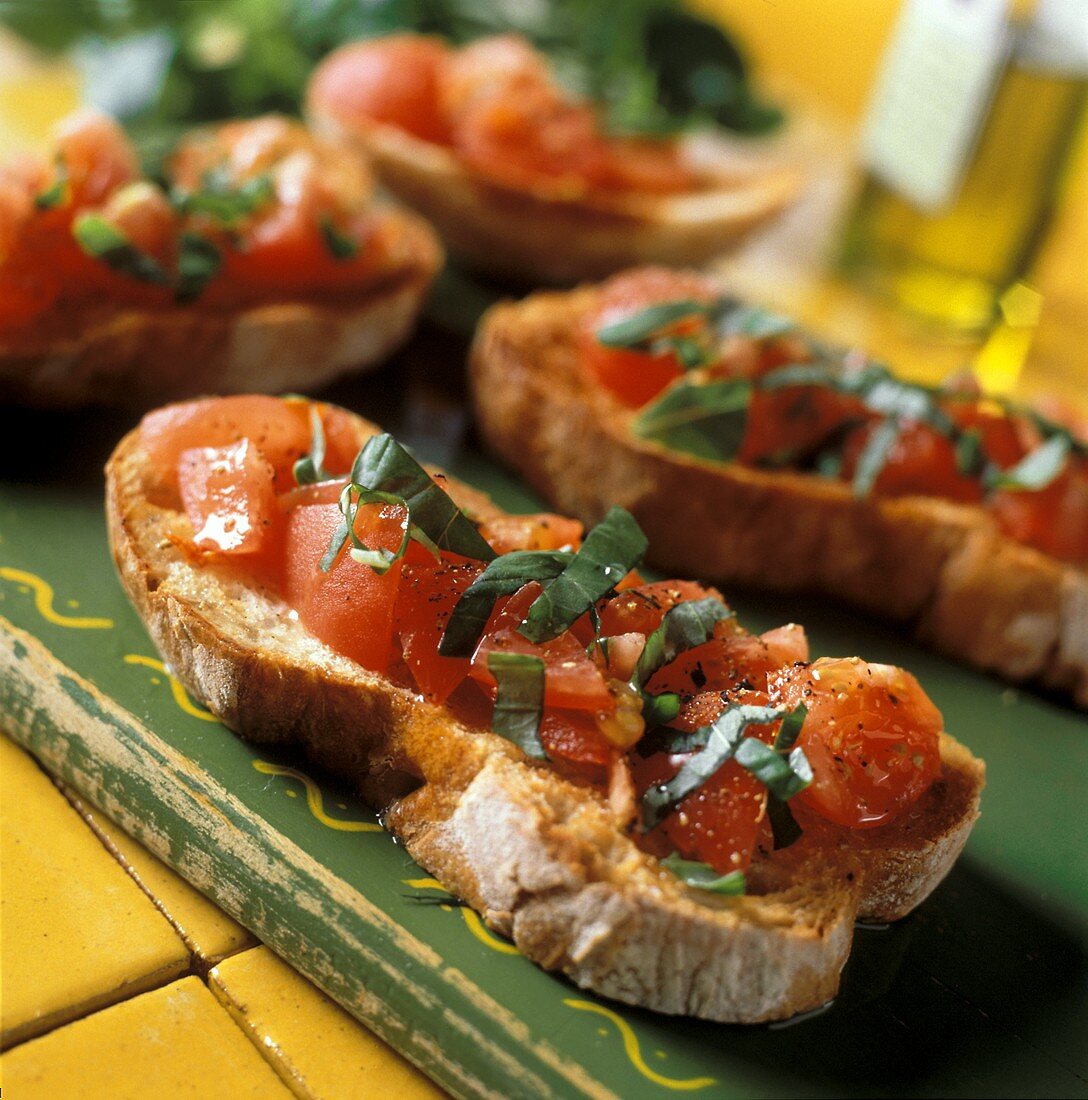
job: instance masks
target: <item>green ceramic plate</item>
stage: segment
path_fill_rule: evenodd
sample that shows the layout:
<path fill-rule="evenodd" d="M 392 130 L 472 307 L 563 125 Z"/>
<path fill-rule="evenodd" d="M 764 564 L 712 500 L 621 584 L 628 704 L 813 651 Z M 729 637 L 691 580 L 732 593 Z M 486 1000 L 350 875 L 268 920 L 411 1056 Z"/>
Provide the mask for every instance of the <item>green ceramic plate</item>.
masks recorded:
<path fill-rule="evenodd" d="M 302 760 L 257 753 L 213 721 L 170 679 L 113 575 L 101 514 L 101 466 L 113 443 L 135 418 L 120 415 L 48 416 L 0 409 L 3 464 L 0 486 L 0 696 L 7 727 L 53 771 L 97 804 L 447 1088 L 460 1095 L 665 1097 L 682 1091 L 702 1097 L 1088 1095 L 1088 857 L 1085 846 L 1088 720 L 1072 711 L 945 661 L 882 627 L 832 607 L 731 592 L 741 617 L 758 630 L 792 619 L 807 623 L 816 653 L 860 654 L 912 668 L 945 713 L 948 727 L 989 763 L 983 816 L 958 867 L 919 912 L 892 928 L 859 929 L 838 1000 L 822 1013 L 784 1026 L 730 1027 L 659 1016 L 600 1000 L 533 966 L 434 886 L 351 795 L 310 773 Z M 341 385 L 327 395 L 385 424 L 427 459 L 438 461 L 516 511 L 540 505 L 477 450 L 460 390 L 464 343 L 448 332 L 431 327 L 392 365 L 367 379 Z M 478 302 L 461 292 L 440 301 L 443 320 L 463 326 Z"/>

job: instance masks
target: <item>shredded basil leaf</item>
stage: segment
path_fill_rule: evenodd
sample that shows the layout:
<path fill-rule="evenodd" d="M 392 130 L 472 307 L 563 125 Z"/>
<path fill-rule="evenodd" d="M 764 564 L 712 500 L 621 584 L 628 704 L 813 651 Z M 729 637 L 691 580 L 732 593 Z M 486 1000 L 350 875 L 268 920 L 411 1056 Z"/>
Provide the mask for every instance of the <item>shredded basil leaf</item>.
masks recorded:
<path fill-rule="evenodd" d="M 981 433 L 975 429 L 969 429 L 961 433 L 955 444 L 955 459 L 957 471 L 966 476 L 978 476 L 983 473 L 986 466 L 985 454 L 983 449 Z"/>
<path fill-rule="evenodd" d="M 541 658 L 524 654 L 497 651 L 488 654 L 487 667 L 495 678 L 498 686 L 491 727 L 496 733 L 519 746 L 527 755 L 536 759 L 546 759 L 547 755 L 540 740 L 539 733 L 544 703 L 545 681 L 545 664 Z"/>
<path fill-rule="evenodd" d="M 630 425 L 635 436 L 657 442 L 672 449 L 713 461 L 727 461 L 735 456 L 743 439 L 752 389 L 752 383 L 744 379 L 717 380 L 702 384 L 684 378 L 676 383 L 642 411 Z"/>
<path fill-rule="evenodd" d="M 718 330 L 722 336 L 739 335 L 758 340 L 766 340 L 793 332 L 797 327 L 794 321 L 786 317 L 776 314 L 762 307 L 746 305 L 737 299 L 728 297 L 718 300 L 715 311 L 715 322 Z"/>
<path fill-rule="evenodd" d="M 195 299 L 202 293 L 206 286 L 219 272 L 222 262 L 222 258 L 218 248 L 209 240 L 195 233 L 187 231 L 180 234 L 178 261 L 178 277 L 175 289 L 176 300 L 180 303 L 188 303 Z"/>
<path fill-rule="evenodd" d="M 467 657 L 472 655 L 498 598 L 513 594 L 526 584 L 536 581 L 546 585 L 560 575 L 575 556 L 571 551 L 513 551 L 491 561 L 480 576 L 467 588 L 455 606 L 444 631 L 438 650 L 441 656 Z"/>
<path fill-rule="evenodd" d="M 630 316 L 603 326 L 596 333 L 597 341 L 604 346 L 612 348 L 636 348 L 659 334 L 660 330 L 692 316 L 707 316 L 708 309 L 707 305 L 688 299 L 652 305 Z"/>
<path fill-rule="evenodd" d="M 1040 491 L 1050 485 L 1061 473 L 1072 448 L 1069 436 L 1065 434 L 1056 434 L 1034 449 L 1007 471 L 994 470 L 986 477 L 986 488 L 991 491 L 1000 489 L 1016 491 Z"/>
<path fill-rule="evenodd" d="M 737 748 L 733 758 L 766 786 L 770 792 L 783 801 L 787 801 L 810 785 L 813 777 L 810 765 L 801 747 L 797 746 L 786 756 L 758 739 L 749 737 L 744 739 Z"/>
<path fill-rule="evenodd" d="M 872 431 L 857 461 L 852 482 L 852 490 L 855 498 L 862 499 L 870 494 L 886 464 L 891 451 L 901 434 L 900 425 L 894 420 L 884 420 Z"/>
<path fill-rule="evenodd" d="M 324 467 L 326 451 L 326 441 L 321 416 L 316 406 L 311 404 L 309 411 L 311 426 L 312 441 L 310 452 L 295 462 L 293 468 L 293 474 L 298 485 L 307 485 L 329 480 L 332 476 Z"/>
<path fill-rule="evenodd" d="M 772 792 L 768 792 L 767 813 L 772 829 L 775 850 L 780 850 L 789 847 L 799 839 L 803 832 L 797 823 L 787 802 L 776 797 Z"/>
<path fill-rule="evenodd" d="M 745 894 L 746 880 L 743 872 L 737 871 L 721 874 L 705 863 L 681 858 L 677 852 L 660 860 L 661 864 L 684 882 L 687 886 L 726 896 L 737 896 Z"/>
<path fill-rule="evenodd" d="M 598 600 L 613 590 L 628 573 L 640 563 L 648 545 L 647 539 L 630 513 L 614 505 L 604 518 L 587 533 L 581 546 L 564 569 L 530 606 L 525 619 L 517 630 L 529 640 L 538 643 L 557 637 L 594 606 Z"/>
<path fill-rule="evenodd" d="M 265 173 L 239 183 L 232 181 L 224 168 L 208 170 L 203 176 L 201 189 L 193 191 L 174 190 L 172 197 L 175 206 L 182 212 L 204 214 L 214 219 L 225 227 L 233 226 L 250 215 L 274 197 L 274 188 L 270 176 Z"/>
<path fill-rule="evenodd" d="M 321 217 L 319 227 L 326 247 L 335 260 L 346 261 L 354 258 L 359 253 L 359 243 L 336 227 L 330 217 L 326 215 Z"/>
<path fill-rule="evenodd" d="M 52 184 L 35 196 L 34 205 L 37 210 L 45 210 L 55 208 L 65 199 L 68 188 L 68 173 L 66 164 L 63 158 L 58 155 L 55 161 L 54 179 Z"/>
<path fill-rule="evenodd" d="M 783 716 L 780 708 L 747 705 L 730 705 L 708 726 L 695 731 L 695 736 L 706 736 L 705 746 L 686 760 L 674 777 L 667 782 L 647 789 L 642 800 L 644 826 L 648 829 L 656 825 L 673 805 L 701 786 L 725 764 L 736 752 L 746 728 L 750 725 L 768 723 Z"/>
<path fill-rule="evenodd" d="M 166 285 L 169 281 L 167 274 L 155 259 L 135 247 L 119 229 L 99 215 L 84 213 L 75 218 L 72 228 L 73 236 L 85 254 L 101 261 L 114 271 L 141 281 L 158 285 Z"/>

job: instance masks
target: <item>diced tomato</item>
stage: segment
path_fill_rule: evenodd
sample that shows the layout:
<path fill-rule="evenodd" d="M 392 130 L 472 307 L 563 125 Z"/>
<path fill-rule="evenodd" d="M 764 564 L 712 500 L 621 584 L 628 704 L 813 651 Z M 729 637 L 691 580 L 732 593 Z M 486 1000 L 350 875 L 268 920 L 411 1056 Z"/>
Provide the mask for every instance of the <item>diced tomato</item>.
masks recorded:
<path fill-rule="evenodd" d="M 791 708 L 802 702 L 808 709 L 799 741 L 814 771 L 813 783 L 796 797 L 808 807 L 840 825 L 855 828 L 875 827 L 889 820 L 917 800 L 937 776 L 940 768 L 938 741 L 943 722 L 940 714 L 913 676 L 899 668 L 851 659 L 819 659 L 810 666 L 788 667 L 772 680 L 771 702 Z"/>
<path fill-rule="evenodd" d="M 347 128 L 360 128 L 373 121 L 396 126 L 426 141 L 444 143 L 448 138 L 448 127 L 439 103 L 439 78 L 450 51 L 439 39 L 410 34 L 401 34 L 368 41 L 351 43 L 335 51 L 323 60 L 312 77 L 308 92 L 309 108 L 318 115 L 332 118 Z"/>
<path fill-rule="evenodd" d="M 1088 564 L 1088 460 L 1080 459 L 1067 464 L 1066 469 L 1049 485 L 1040 491 L 1022 491 L 1002 490 L 995 493 L 989 505 L 1001 529 L 1013 538 L 1033 546 L 1059 559 L 1082 565 Z"/>
<path fill-rule="evenodd" d="M 111 117 L 91 108 L 85 108 L 61 120 L 55 131 L 55 147 L 58 161 L 64 165 L 70 202 L 76 206 L 95 205 L 105 200 L 114 189 L 137 178 L 138 162 L 135 151 L 120 125 Z"/>
<path fill-rule="evenodd" d="M 273 469 L 249 440 L 220 448 L 207 447 L 190 449 L 182 453 L 178 466 L 179 489 L 186 512 L 193 527 L 193 542 L 198 549 L 216 554 L 244 557 L 246 568 L 267 578 L 278 576 L 283 550 L 284 521 L 275 493 Z"/>
<path fill-rule="evenodd" d="M 530 606 L 542 590 L 540 585 L 534 582 L 525 586 L 495 609 L 473 656 L 469 675 L 488 690 L 494 690 L 495 679 L 487 667 L 487 657 L 492 652 L 512 652 L 540 657 L 545 663 L 545 702 L 548 707 L 605 712 L 615 711 L 615 701 L 599 668 L 586 653 L 582 644 L 569 632 L 539 645 L 532 643 L 517 631 Z"/>
<path fill-rule="evenodd" d="M 698 184 L 698 175 L 683 162 L 678 143 L 671 141 L 640 139 L 613 139 L 610 143 L 599 181 L 601 187 L 655 194 L 666 194 L 693 190 Z"/>
<path fill-rule="evenodd" d="M 744 682 L 758 690 L 765 689 L 768 675 L 789 664 L 808 659 L 808 647 L 803 628 L 793 624 L 758 636 L 735 633 L 725 637 L 717 637 L 704 644 L 685 651 L 651 678 L 646 688 L 652 695 L 670 691 L 685 694 L 731 690 Z"/>
<path fill-rule="evenodd" d="M 980 434 L 983 452 L 988 459 L 1000 468 L 1005 469 L 1015 465 L 1025 454 L 1026 450 L 1015 420 L 1002 412 L 988 410 L 980 403 L 950 401 L 946 403 L 946 410 L 961 429 L 976 431 Z"/>
<path fill-rule="evenodd" d="M 663 849 L 675 849 L 685 858 L 706 862 L 721 874 L 746 869 L 759 840 L 766 809 L 766 788 L 749 772 L 731 759 L 695 791 L 680 801 L 675 808 L 649 836 Z M 642 759 L 634 756 L 634 779 L 639 798 L 651 787 L 666 782 L 676 774 L 688 756 L 661 753 Z"/>
<path fill-rule="evenodd" d="M 600 289 L 596 305 L 584 315 L 579 328 L 579 344 L 585 365 L 592 377 L 628 407 L 636 408 L 646 404 L 682 373 L 682 368 L 675 354 L 670 351 L 653 354 L 646 352 L 605 347 L 597 338 L 599 330 L 610 324 L 629 318 L 651 306 L 669 302 L 689 300 L 708 303 L 717 295 L 713 287 L 705 278 L 693 273 L 657 267 L 645 267 L 621 274 L 607 281 Z M 705 335 L 705 323 L 697 318 L 679 323 L 671 331 L 686 335 Z"/>
<path fill-rule="evenodd" d="M 480 532 L 499 555 L 515 550 L 544 550 L 577 549 L 581 544 L 583 525 L 578 521 L 550 513 L 538 513 L 522 515 L 502 515 L 486 521 L 480 525 Z"/>
<path fill-rule="evenodd" d="M 295 461 L 309 452 L 312 444 L 309 403 L 256 395 L 245 395 L 214 399 L 210 398 L 166 406 L 145 416 L 140 425 L 141 444 L 150 461 L 163 478 L 173 480 L 180 453 L 193 447 L 221 447 L 249 438 L 275 470 L 277 490 L 282 492 L 294 487 L 293 468 Z M 331 472 L 346 472 L 354 458 L 354 433 L 347 415 L 337 410 L 330 414 L 326 431 L 328 447 L 326 463 Z"/>
<path fill-rule="evenodd" d="M 384 672 L 388 666 L 402 562 L 395 562 L 384 575 L 351 558 L 346 544 L 327 574 L 318 566 L 343 518 L 336 504 L 312 504 L 294 508 L 288 516 L 286 541 L 285 598 L 308 630 L 332 648 L 370 670 Z M 386 505 L 366 505 L 359 507 L 354 531 L 368 548 L 395 550 L 401 542 L 405 520 L 403 509 Z"/>
<path fill-rule="evenodd" d="M 767 460 L 788 462 L 804 458 L 830 437 L 834 431 L 854 416 L 864 416 L 859 401 L 835 393 L 825 387 L 797 386 L 770 391 L 757 389 L 753 392 L 749 405 L 744 437 L 737 455 L 738 461 L 748 465 Z"/>
<path fill-rule="evenodd" d="M 453 609 L 464 592 L 483 570 L 483 564 L 463 561 L 436 561 L 429 557 L 423 562 L 406 561 L 403 567 L 395 613 L 395 631 L 400 640 L 404 659 L 422 693 L 433 702 L 442 703 L 469 673 L 469 659 L 445 657 L 438 653 L 439 643 Z"/>
<path fill-rule="evenodd" d="M 617 750 L 603 735 L 594 719 L 583 711 L 547 709 L 542 718 L 539 734 L 543 745 L 549 757 L 583 765 L 606 766 L 616 757 Z"/>
<path fill-rule="evenodd" d="M 598 606 L 601 636 L 610 636 L 636 632 L 647 635 L 657 629 L 667 611 L 678 604 L 711 597 L 720 598 L 720 593 L 714 588 L 690 581 L 671 580 L 639 585 L 625 590 Z"/>
<path fill-rule="evenodd" d="M 982 499 L 982 486 L 979 478 L 961 473 L 957 467 L 955 447 L 948 437 L 925 424 L 915 424 L 903 428 L 890 450 L 874 485 L 875 493 L 890 496 L 923 495 L 940 497 L 963 503 L 976 503 Z M 853 478 L 857 463 L 876 426 L 870 425 L 856 429 L 847 437 L 844 447 L 843 476 L 848 479 Z"/>

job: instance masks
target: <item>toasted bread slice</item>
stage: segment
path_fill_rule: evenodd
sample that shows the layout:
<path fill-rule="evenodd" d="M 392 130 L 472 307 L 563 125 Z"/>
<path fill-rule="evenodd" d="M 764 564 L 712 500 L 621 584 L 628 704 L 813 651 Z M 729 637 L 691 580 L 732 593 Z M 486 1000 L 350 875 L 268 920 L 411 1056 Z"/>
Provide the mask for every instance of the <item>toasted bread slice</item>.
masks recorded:
<path fill-rule="evenodd" d="M 814 824 L 796 844 L 753 865 L 748 896 L 724 898 L 689 889 L 619 828 L 603 795 L 562 778 L 494 733 L 455 721 L 449 711 L 335 653 L 308 633 L 278 597 L 220 569 L 196 564 L 178 546 L 193 533 L 172 489 L 151 472 L 136 431 L 122 440 L 107 466 L 107 511 L 111 544 L 122 582 L 160 650 L 181 682 L 231 728 L 254 743 L 299 744 L 315 763 L 356 786 L 420 864 L 540 965 L 561 970 L 579 984 L 622 1001 L 666 1012 L 741 1023 L 781 1018 L 821 1004 L 834 996 L 857 916 L 888 920 L 904 915 L 936 886 L 962 848 L 978 812 L 984 766 L 954 740 L 942 734 L 940 776 L 919 802 L 889 825 L 863 832 Z M 459 504 L 479 519 L 498 512 L 484 496 L 446 481 Z M 360 442 L 378 429 L 359 420 Z"/>
<path fill-rule="evenodd" d="M 822 592 L 913 627 L 917 634 L 941 651 L 1016 682 L 1029 681 L 1066 693 L 1081 706 L 1088 707 L 1088 572 L 1005 537 L 984 509 L 926 497 L 856 499 L 846 483 L 788 471 L 774 472 L 702 460 L 635 437 L 628 429 L 633 415 L 586 376 L 577 349 L 578 320 L 593 303 L 595 290 L 588 288 L 565 294 L 541 293 L 518 303 L 497 305 L 482 320 L 472 354 L 471 374 L 479 427 L 488 444 L 560 510 L 593 522 L 614 502 L 630 510 L 649 537 L 651 560 L 669 572 L 780 590 Z"/>
<path fill-rule="evenodd" d="M 801 182 L 797 171 L 783 166 L 743 171 L 710 163 L 701 169 L 703 184 L 697 191 L 670 196 L 630 193 L 594 193 L 574 197 L 518 189 L 486 180 L 471 172 L 450 150 L 389 125 L 371 123 L 364 129 L 348 131 L 332 119 L 318 116 L 314 124 L 342 141 L 354 141 L 367 155 L 378 178 L 392 193 L 425 216 L 436 228 L 451 253 L 477 270 L 534 283 L 566 284 L 610 274 L 636 263 L 653 262 L 675 265 L 701 265 L 727 251 L 751 231 L 771 219 L 796 197 Z"/>
<path fill-rule="evenodd" d="M 207 392 L 237 393 L 309 390 L 325 385 L 342 374 L 379 365 L 410 335 L 430 283 L 443 262 L 443 251 L 431 228 L 417 216 L 395 211 L 388 214 L 396 251 L 383 280 L 361 291 L 229 309 L 210 309 L 200 304 L 153 309 L 119 309 L 107 302 L 63 320 L 64 328 L 33 326 L 6 337 L 0 334 L 0 399 L 45 407 L 74 407 L 90 404 L 143 407 Z"/>

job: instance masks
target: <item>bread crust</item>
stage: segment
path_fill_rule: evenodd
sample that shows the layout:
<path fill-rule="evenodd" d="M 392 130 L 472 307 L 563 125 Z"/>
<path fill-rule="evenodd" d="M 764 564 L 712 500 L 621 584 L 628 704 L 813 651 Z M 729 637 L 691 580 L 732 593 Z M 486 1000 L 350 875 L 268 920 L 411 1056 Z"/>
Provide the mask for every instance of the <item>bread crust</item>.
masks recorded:
<path fill-rule="evenodd" d="M 345 373 L 377 366 L 404 342 L 412 330 L 429 286 L 443 260 L 442 248 L 430 227 L 414 216 L 395 211 L 389 215 L 397 241 L 397 260 L 384 279 L 360 293 L 342 292 L 327 297 L 275 302 L 235 309 L 206 309 L 199 304 L 158 309 L 116 309 L 107 303 L 96 307 L 69 331 L 58 333 L 29 331 L 0 339 L 0 400 L 53 408 L 98 404 L 141 408 L 203 393 L 275 393 L 318 388 Z"/>
<path fill-rule="evenodd" d="M 349 132 L 332 119 L 316 116 L 315 127 L 363 149 L 380 181 L 401 200 L 424 215 L 436 228 L 452 254 L 480 271 L 539 284 L 566 284 L 607 275 L 639 263 L 700 266 L 736 245 L 746 234 L 771 219 L 795 198 L 801 185 L 798 172 L 788 167 L 772 167 L 740 175 L 715 167 L 707 168 L 705 187 L 695 192 L 666 196 L 643 194 L 593 194 L 567 198 L 505 186 L 477 177 L 447 148 L 418 138 L 398 128 L 377 123 Z"/>
<path fill-rule="evenodd" d="M 855 499 L 847 484 L 788 471 L 768 471 L 706 461 L 635 438 L 627 428 L 633 415 L 584 374 L 577 349 L 577 324 L 597 293 L 590 287 L 564 294 L 544 293 L 494 307 L 481 321 L 471 356 L 471 378 L 479 428 L 488 445 L 559 509 L 593 523 L 615 502 L 630 510 L 648 535 L 652 561 L 667 572 L 791 592 L 822 592 L 912 627 L 918 636 L 945 653 L 1016 682 L 1033 683 L 1066 694 L 1081 707 L 1088 707 L 1088 573 L 1004 536 L 984 509 L 926 497 Z"/>
<path fill-rule="evenodd" d="M 178 547 L 191 532 L 168 489 L 153 476 L 134 431 L 119 444 L 107 467 L 107 515 L 111 547 L 122 582 L 156 644 L 182 683 L 232 729 L 256 743 L 299 744 L 315 763 L 351 783 L 377 809 L 414 859 L 536 962 L 608 997 L 664 1012 L 738 1023 L 777 1019 L 820 1005 L 835 994 L 857 915 L 889 920 L 902 915 L 935 888 L 962 847 L 978 813 L 984 766 L 949 738 L 942 739 L 942 771 L 933 788 L 895 823 L 858 836 L 828 823 L 808 831 L 797 844 L 752 866 L 750 895 L 728 900 L 688 889 L 617 827 L 604 797 L 528 760 L 508 740 L 454 720 L 448 711 L 333 652 L 288 617 L 281 599 L 226 571 L 196 564 Z M 448 482 L 462 506 L 484 518 L 496 511 L 485 498 Z M 360 441 L 377 429 L 359 420 Z"/>

